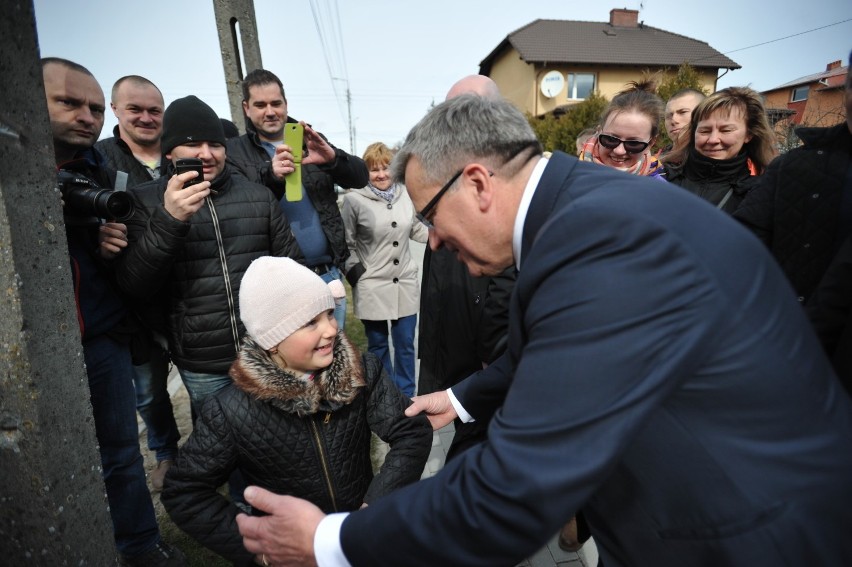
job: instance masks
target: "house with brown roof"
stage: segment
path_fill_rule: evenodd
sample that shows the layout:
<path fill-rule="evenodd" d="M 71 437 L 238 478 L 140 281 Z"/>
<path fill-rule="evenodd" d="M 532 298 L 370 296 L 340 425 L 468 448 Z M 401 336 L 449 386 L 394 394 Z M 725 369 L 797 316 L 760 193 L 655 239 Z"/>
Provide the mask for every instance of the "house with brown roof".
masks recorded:
<path fill-rule="evenodd" d="M 609 22 L 594 22 L 559 20 L 536 20 L 510 34 L 480 62 L 480 74 L 492 77 L 504 96 L 520 108 L 534 116 L 540 116 L 579 102 L 595 91 L 610 99 L 630 81 L 639 80 L 644 72 L 674 73 L 682 63 L 687 62 L 699 73 L 704 89 L 715 92 L 719 69 L 740 69 L 739 65 L 704 42 L 646 25 L 638 20 L 638 10 L 612 9 Z"/>
<path fill-rule="evenodd" d="M 845 120 L 844 87 L 848 66 L 843 66 L 841 59 L 827 64 L 825 71 L 801 77 L 763 92 L 768 113 L 787 111 L 789 125 L 822 126 L 831 126 Z"/>

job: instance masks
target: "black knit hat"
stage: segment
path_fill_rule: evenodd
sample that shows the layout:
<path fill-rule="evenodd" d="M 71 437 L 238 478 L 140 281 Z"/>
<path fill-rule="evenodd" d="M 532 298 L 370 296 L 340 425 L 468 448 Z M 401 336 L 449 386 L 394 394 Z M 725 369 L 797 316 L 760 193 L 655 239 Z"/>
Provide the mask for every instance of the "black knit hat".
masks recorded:
<path fill-rule="evenodd" d="M 191 142 L 215 142 L 225 145 L 225 137 L 222 125 L 218 116 L 212 108 L 195 96 L 191 95 L 172 102 L 167 108 L 163 116 L 163 133 L 161 141 L 161 150 L 164 155 L 172 151 L 176 146 Z"/>

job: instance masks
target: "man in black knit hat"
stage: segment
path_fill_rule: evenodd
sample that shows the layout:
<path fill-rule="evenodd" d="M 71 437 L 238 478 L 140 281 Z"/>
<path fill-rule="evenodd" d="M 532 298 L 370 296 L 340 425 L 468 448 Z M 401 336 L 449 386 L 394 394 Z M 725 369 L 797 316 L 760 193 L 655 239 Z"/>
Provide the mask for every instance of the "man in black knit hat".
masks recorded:
<path fill-rule="evenodd" d="M 197 410 L 204 398 L 230 385 L 228 370 L 235 357 L 244 330 L 239 318 L 237 300 L 241 278 L 251 261 L 261 256 L 288 256 L 302 260 L 301 252 L 275 198 L 268 189 L 232 173 L 226 162 L 225 137 L 221 122 L 213 109 L 195 96 L 188 96 L 172 102 L 164 113 L 162 144 L 164 171 L 159 179 L 129 190 L 137 210 L 128 223 L 128 249 L 119 262 L 118 281 L 123 290 L 134 297 L 162 297 L 168 306 L 167 325 L 170 352 L 188 391 L 193 409 Z M 190 183 L 198 175 L 195 171 L 175 174 L 174 162 L 182 158 L 198 158 L 203 166 L 203 181 Z"/>

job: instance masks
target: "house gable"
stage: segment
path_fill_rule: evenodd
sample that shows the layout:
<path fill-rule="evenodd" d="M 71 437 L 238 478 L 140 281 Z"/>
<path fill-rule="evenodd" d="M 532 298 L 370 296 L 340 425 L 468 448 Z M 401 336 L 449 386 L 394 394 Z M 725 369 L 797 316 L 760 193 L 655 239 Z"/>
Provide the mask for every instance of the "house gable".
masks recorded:
<path fill-rule="evenodd" d="M 700 75 L 703 86 L 708 90 L 715 90 L 718 68 L 739 69 L 739 65 L 703 42 L 639 23 L 637 10 L 615 9 L 610 12 L 610 22 L 595 22 L 552 20 L 536 20 L 509 34 L 480 64 L 480 74 L 489 76 L 496 82 L 504 96 L 523 110 L 537 117 L 577 102 L 586 96 L 574 96 L 579 90 L 569 90 L 573 81 L 586 85 L 593 81 L 595 91 L 608 98 L 624 88 L 626 83 L 639 79 L 643 71 L 658 72 L 675 70 L 684 62 L 690 63 Z M 541 79 L 550 71 L 561 72 L 567 87 L 557 94 L 541 92 Z"/>

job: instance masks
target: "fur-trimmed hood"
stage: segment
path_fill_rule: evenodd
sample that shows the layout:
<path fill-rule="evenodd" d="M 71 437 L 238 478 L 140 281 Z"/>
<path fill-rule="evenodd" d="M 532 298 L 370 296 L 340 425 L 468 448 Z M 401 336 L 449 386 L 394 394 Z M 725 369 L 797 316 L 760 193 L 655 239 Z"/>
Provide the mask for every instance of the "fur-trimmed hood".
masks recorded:
<path fill-rule="evenodd" d="M 322 409 L 331 411 L 353 401 L 361 388 L 366 386 L 360 352 L 341 331 L 335 341 L 332 364 L 309 378 L 281 369 L 259 345 L 249 336 L 245 337 L 236 361 L 232 365 L 229 373 L 236 387 L 260 400 L 268 402 L 281 410 L 303 416 L 313 414 Z"/>

